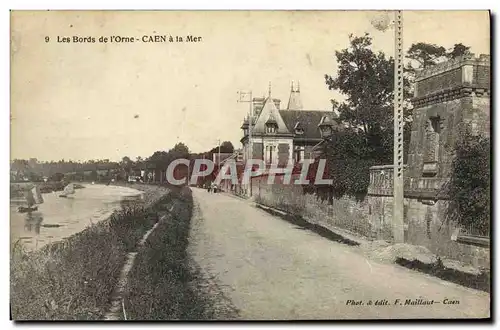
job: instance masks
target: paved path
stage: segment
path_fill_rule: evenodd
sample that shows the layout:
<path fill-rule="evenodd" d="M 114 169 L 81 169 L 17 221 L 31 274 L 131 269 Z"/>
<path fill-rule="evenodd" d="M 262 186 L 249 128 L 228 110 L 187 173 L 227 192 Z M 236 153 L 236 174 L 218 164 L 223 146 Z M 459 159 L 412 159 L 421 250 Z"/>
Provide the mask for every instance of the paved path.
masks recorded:
<path fill-rule="evenodd" d="M 330 241 L 318 235 L 299 228 L 252 206 L 248 202 L 223 194 L 210 194 L 205 190 L 193 188 L 195 205 L 190 243 L 190 251 L 195 260 L 204 271 L 214 277 L 223 289 L 224 293 L 240 311 L 240 317 L 244 319 L 318 319 L 401 318 L 464 318 L 489 316 L 489 294 L 466 288 L 392 264 L 383 264 L 368 260 L 358 252 L 357 248 Z M 407 299 L 435 300 L 433 305 L 404 305 Z M 391 305 L 368 306 L 369 301 L 385 300 Z M 444 304 L 445 299 L 459 304 Z M 401 304 L 395 304 L 397 298 Z M 363 305 L 354 305 L 360 301 Z"/>

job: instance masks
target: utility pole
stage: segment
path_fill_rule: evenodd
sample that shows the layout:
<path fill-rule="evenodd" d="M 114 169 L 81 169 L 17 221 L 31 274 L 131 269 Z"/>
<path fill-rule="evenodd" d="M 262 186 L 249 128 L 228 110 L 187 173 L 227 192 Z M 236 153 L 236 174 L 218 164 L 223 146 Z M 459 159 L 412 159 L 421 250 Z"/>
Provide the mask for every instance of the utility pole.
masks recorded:
<path fill-rule="evenodd" d="M 220 157 L 221 143 L 219 138 L 218 143 L 218 173 L 220 173 L 220 167 L 221 161 Z"/>
<path fill-rule="evenodd" d="M 253 158 L 253 143 L 252 139 L 253 121 L 253 100 L 252 91 L 247 91 L 249 92 L 238 92 L 239 96 L 239 98 L 238 102 L 243 103 L 247 102 L 249 103 L 249 107 L 248 124 L 249 124 L 248 131 L 248 142 L 247 147 L 248 145 L 246 161 Z M 252 188 L 251 181 L 249 185 L 249 191 L 251 197 L 252 195 Z M 249 96 L 249 100 L 245 100 L 244 96 L 245 96 L 247 95 Z"/>
<path fill-rule="evenodd" d="M 249 96 L 250 94 L 249 107 L 249 117 L 250 115 L 249 122 L 249 142 L 250 158 L 253 158 L 253 143 L 252 139 L 253 123 L 253 104 L 252 91 L 250 91 Z"/>
<path fill-rule="evenodd" d="M 395 49 L 394 72 L 394 157 L 393 180 L 393 234 L 395 243 L 404 243 L 404 190 L 403 169 L 404 165 L 403 152 L 403 128 L 404 124 L 403 113 L 403 20 L 402 11 L 399 10 L 395 12 Z"/>

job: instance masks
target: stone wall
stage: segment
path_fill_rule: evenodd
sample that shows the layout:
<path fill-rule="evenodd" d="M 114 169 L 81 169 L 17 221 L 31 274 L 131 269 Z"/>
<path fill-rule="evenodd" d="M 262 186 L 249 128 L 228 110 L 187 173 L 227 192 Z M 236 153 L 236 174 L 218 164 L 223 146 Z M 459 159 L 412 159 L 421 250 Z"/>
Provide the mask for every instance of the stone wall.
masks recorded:
<path fill-rule="evenodd" d="M 318 224 L 330 229 L 341 228 L 365 237 L 374 238 L 376 233 L 368 217 L 368 200 L 363 198 L 359 200 L 353 197 L 348 197 L 334 198 L 332 202 L 323 201 L 314 195 L 310 194 L 304 194 L 301 186 L 290 184 L 283 184 L 284 175 L 277 175 L 274 184 L 269 184 L 267 175 L 252 178 L 252 194 L 256 201 L 264 205 L 273 207 L 289 213 L 303 217 L 307 222 Z M 294 182 L 300 175 L 294 174 L 290 182 Z"/>
<path fill-rule="evenodd" d="M 457 242 L 458 228 L 446 218 L 448 202 L 438 198 L 436 180 L 430 181 L 426 178 L 414 179 L 408 178 L 405 182 L 404 217 L 405 242 L 411 244 L 425 246 L 432 252 L 439 256 L 458 260 L 476 266 L 489 267 L 489 249 Z M 386 166 L 375 166 L 370 169 L 370 182 L 368 196 L 368 221 L 371 225 L 377 239 L 392 240 L 392 211 L 393 207 L 392 184 L 392 175 L 393 165 Z M 410 185 L 419 189 L 409 190 Z"/>
<path fill-rule="evenodd" d="M 411 244 L 425 246 L 436 255 L 458 260 L 472 265 L 476 267 L 489 267 L 490 258 L 489 257 L 490 252 L 488 248 L 481 247 L 460 243 L 452 238 L 458 234 L 457 228 L 453 223 L 449 223 L 446 216 L 447 212 L 448 202 L 443 200 L 438 200 L 437 202 L 414 199 L 406 199 L 407 208 L 406 223 L 407 221 L 406 241 Z"/>
<path fill-rule="evenodd" d="M 310 223 L 318 224 L 328 229 L 334 230 L 340 228 L 370 239 L 376 239 L 392 241 L 392 216 L 393 208 L 392 185 L 392 166 L 379 166 L 371 168 L 370 176 L 371 180 L 368 195 L 358 199 L 346 196 L 333 199 L 331 203 L 324 201 L 311 194 L 304 194 L 301 186 L 283 183 L 284 175 L 277 174 L 273 183 L 269 184 L 267 175 L 252 178 L 252 195 L 258 203 L 300 216 Z M 437 255 L 446 258 L 455 259 L 476 266 L 489 267 L 489 249 L 457 242 L 453 238 L 457 233 L 457 229 L 452 223 L 448 223 L 446 217 L 447 202 L 441 199 L 436 202 L 431 199 L 406 197 L 404 201 L 404 220 L 405 242 L 411 244 L 424 246 Z M 293 174 L 290 181 L 292 184 L 299 175 Z"/>

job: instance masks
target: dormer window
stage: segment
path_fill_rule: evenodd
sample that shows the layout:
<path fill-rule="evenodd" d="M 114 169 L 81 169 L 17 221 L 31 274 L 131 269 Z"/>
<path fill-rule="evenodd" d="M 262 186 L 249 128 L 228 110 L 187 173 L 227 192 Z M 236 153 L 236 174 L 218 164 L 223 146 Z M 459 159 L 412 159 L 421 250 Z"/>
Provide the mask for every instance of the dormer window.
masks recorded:
<path fill-rule="evenodd" d="M 301 122 L 297 122 L 294 128 L 296 136 L 297 135 L 302 135 L 304 134 L 304 130 L 301 124 L 299 123 Z"/>
<path fill-rule="evenodd" d="M 269 133 L 276 133 L 277 127 L 274 125 L 267 125 L 266 128 L 266 132 Z"/>
<path fill-rule="evenodd" d="M 333 127 L 334 125 L 330 117 L 325 115 L 325 116 L 322 117 L 320 122 L 318 125 L 322 138 L 327 138 L 331 136 L 333 132 Z"/>
<path fill-rule="evenodd" d="M 270 116 L 266 122 L 265 125 L 266 129 L 266 133 L 273 134 L 277 132 L 278 125 L 273 115 L 270 115 Z"/>

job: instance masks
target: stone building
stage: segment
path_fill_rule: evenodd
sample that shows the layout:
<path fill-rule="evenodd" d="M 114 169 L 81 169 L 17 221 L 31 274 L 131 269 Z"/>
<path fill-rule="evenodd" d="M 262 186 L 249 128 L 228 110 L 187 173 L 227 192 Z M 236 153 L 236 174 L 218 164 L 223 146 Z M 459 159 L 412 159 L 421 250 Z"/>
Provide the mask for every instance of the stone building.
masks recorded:
<path fill-rule="evenodd" d="M 332 118 L 336 114 L 332 111 L 304 110 L 300 94 L 300 85 L 295 89 L 292 83 L 289 99 L 286 109 L 280 109 L 281 100 L 271 97 L 271 86 L 269 86 L 269 93 L 267 98 L 253 98 L 253 113 L 251 139 L 252 137 L 252 151 L 249 150 L 249 120 L 245 119 L 241 128 L 244 134 L 241 140 L 243 147 L 243 153 L 246 159 L 263 159 L 266 164 L 277 163 L 279 167 L 286 167 L 290 159 L 295 163 L 299 163 L 305 158 L 311 158 L 314 147 L 323 141 L 324 131 L 333 129 L 337 125 Z"/>
<path fill-rule="evenodd" d="M 404 219 L 405 223 L 405 241 L 412 244 L 427 246 L 433 252 L 466 261 L 485 262 L 489 254 L 480 247 L 469 245 L 457 239 L 464 228 L 456 228 L 446 220 L 447 208 L 446 184 L 449 180 L 455 145 L 467 125 L 473 133 L 489 136 L 490 126 L 490 55 L 467 55 L 434 66 L 424 70 L 416 76 L 414 96 L 412 102 L 414 106 L 407 166 L 404 171 L 405 181 L 404 193 L 405 199 Z M 372 167 L 370 171 L 370 184 L 368 193 L 369 203 L 369 221 L 383 238 L 390 238 L 392 217 L 392 165 Z"/>

